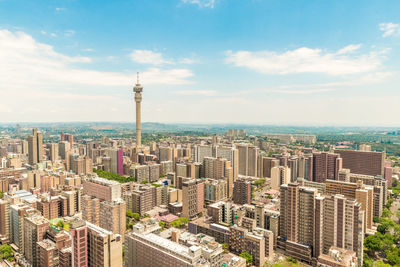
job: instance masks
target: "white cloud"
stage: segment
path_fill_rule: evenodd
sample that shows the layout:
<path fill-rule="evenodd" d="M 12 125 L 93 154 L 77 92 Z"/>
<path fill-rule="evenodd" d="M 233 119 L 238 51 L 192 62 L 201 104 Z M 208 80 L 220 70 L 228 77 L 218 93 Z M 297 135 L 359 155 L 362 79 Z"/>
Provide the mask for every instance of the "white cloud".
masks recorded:
<path fill-rule="evenodd" d="M 161 65 L 164 64 L 172 64 L 172 61 L 166 60 L 163 57 L 161 53 L 150 51 L 152 50 L 133 50 L 133 52 L 129 55 L 132 61 L 143 64 Z"/>
<path fill-rule="evenodd" d="M 238 67 L 246 67 L 257 71 L 261 73 L 270 74 L 310 73 L 320 73 L 332 75 L 340 75 L 362 73 L 373 71 L 379 68 L 382 64 L 384 51 L 377 52 L 373 51 L 367 54 L 353 55 L 347 55 L 351 52 L 358 50 L 358 45 L 347 46 L 334 53 L 327 52 L 320 49 L 313 49 L 305 47 L 287 51 L 282 53 L 278 53 L 273 51 L 260 51 L 256 52 L 248 51 L 240 51 L 236 52 L 230 51 L 226 51 L 226 62 Z"/>
<path fill-rule="evenodd" d="M 117 86 L 130 86 L 135 79 L 135 72 L 109 72 L 93 70 L 87 67 L 78 67 L 78 65 L 92 62 L 92 58 L 81 56 L 69 56 L 56 52 L 52 46 L 35 41 L 31 36 L 21 32 L 14 33 L 7 30 L 0 30 L 0 74 L 0 88 L 5 87 L 9 88 L 13 87 L 40 88 L 47 87 L 51 88 L 56 84 L 65 84 L 69 85 L 76 84 L 86 85 Z M 149 84 L 184 84 L 191 83 L 186 79 L 194 76 L 190 70 L 182 68 L 170 69 L 151 68 L 141 72 L 141 80 Z"/>
<path fill-rule="evenodd" d="M 55 10 L 58 12 L 66 10 L 64 9 L 66 8 L 56 7 Z"/>
<path fill-rule="evenodd" d="M 350 45 L 349 45 L 341 49 L 336 53 L 339 55 L 346 54 L 354 52 L 360 48 L 361 46 L 361 44 L 357 44 L 353 45 L 354 44 Z"/>
<path fill-rule="evenodd" d="M 204 7 L 207 8 L 214 8 L 215 2 L 215 0 L 182 0 L 183 3 L 188 4 L 193 4 L 197 5 L 202 8 Z"/>
<path fill-rule="evenodd" d="M 387 23 L 380 23 L 379 26 L 380 30 L 383 31 L 383 37 L 396 36 L 400 36 L 400 24 L 396 24 L 391 22 Z"/>
<path fill-rule="evenodd" d="M 56 37 L 58 36 L 54 33 L 50 33 L 50 36 L 55 37 Z"/>

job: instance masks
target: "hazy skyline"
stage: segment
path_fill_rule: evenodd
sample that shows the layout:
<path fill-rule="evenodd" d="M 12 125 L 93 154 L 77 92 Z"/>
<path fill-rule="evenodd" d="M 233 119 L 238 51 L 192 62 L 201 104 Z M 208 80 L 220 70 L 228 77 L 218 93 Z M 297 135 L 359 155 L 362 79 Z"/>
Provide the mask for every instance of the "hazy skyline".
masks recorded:
<path fill-rule="evenodd" d="M 89 3 L 77 1 L 17 1 L 2 0 L 0 5 L 0 90 L 3 100 L 0 106 L 1 122 L 26 121 L 119 121 L 134 122 L 135 116 L 132 88 L 136 80 L 136 71 L 141 72 L 140 81 L 143 85 L 142 120 L 156 122 L 230 123 L 320 125 L 363 125 L 377 126 L 398 125 L 397 107 L 400 99 L 400 15 L 400 1 L 364 1 L 362 6 L 356 1 L 337 2 L 305 1 L 238 1 L 216 0 L 132 1 L 98 1 Z"/>

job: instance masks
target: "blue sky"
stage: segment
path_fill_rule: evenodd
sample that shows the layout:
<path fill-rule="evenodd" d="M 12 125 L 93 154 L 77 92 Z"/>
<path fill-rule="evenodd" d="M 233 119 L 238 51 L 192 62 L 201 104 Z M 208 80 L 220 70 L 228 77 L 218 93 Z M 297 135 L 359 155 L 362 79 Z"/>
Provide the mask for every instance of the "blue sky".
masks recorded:
<path fill-rule="evenodd" d="M 138 70 L 141 74 L 140 79 L 143 86 L 143 121 L 217 123 L 225 122 L 261 124 L 399 126 L 398 109 L 400 98 L 400 1 L 281 1 L 241 0 L 78 1 L 22 1 L 0 0 L 0 92 L 5 101 L 0 104 L 1 121 L 134 121 L 134 109 L 132 87 Z"/>

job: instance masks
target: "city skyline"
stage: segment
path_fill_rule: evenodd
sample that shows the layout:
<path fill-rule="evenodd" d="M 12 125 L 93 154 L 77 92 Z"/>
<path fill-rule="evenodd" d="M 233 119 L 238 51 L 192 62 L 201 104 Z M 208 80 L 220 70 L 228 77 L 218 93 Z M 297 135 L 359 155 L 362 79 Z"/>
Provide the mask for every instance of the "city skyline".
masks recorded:
<path fill-rule="evenodd" d="M 56 2 L 44 1 L 40 3 L 0 1 L 0 69 L 3 74 L 0 78 L 0 90 L 8 100 L 0 106 L 1 122 L 110 121 L 134 122 L 135 104 L 131 95 L 138 70 L 141 74 L 141 83 L 146 89 L 143 95 L 143 122 L 178 123 L 226 123 L 302 125 L 395 126 L 399 78 L 400 19 L 396 13 L 400 5 L 392 1 L 367 1 L 361 6 L 355 1 L 336 3 L 272 1 L 176 0 L 156 4 L 145 1 L 119 1 L 112 4 L 93 5 L 76 2 Z"/>

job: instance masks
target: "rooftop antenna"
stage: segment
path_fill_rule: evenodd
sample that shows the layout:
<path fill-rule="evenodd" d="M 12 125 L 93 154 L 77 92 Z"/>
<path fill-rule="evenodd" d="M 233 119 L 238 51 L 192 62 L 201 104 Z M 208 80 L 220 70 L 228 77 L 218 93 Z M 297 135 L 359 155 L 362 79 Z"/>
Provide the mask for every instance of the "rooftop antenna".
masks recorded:
<path fill-rule="evenodd" d="M 137 84 L 139 84 L 139 72 L 137 72 Z"/>

